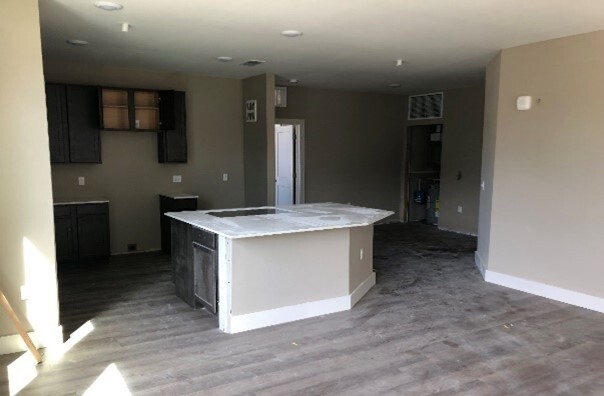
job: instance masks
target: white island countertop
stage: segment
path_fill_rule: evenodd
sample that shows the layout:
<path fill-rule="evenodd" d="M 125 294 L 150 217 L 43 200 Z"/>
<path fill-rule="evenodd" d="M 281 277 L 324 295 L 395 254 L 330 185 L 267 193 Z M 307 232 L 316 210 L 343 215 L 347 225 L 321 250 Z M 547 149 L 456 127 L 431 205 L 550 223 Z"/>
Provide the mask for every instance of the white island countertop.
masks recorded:
<path fill-rule="evenodd" d="M 393 214 L 394 212 L 335 203 L 317 203 L 286 206 L 268 206 L 256 208 L 228 209 L 197 211 L 169 212 L 166 216 L 229 238 L 244 238 L 312 231 L 365 226 L 372 224 Z M 217 217 L 207 213 L 249 210 L 256 209 L 276 209 L 279 213 L 231 217 Z"/>

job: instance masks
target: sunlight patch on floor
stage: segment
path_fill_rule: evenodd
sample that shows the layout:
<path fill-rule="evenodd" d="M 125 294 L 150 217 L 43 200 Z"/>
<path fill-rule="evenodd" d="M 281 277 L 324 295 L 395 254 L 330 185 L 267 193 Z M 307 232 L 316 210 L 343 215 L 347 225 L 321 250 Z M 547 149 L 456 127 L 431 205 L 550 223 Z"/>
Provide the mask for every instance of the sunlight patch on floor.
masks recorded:
<path fill-rule="evenodd" d="M 9 385 L 9 392 L 10 396 L 15 395 L 22 390 L 32 381 L 37 377 L 37 361 L 28 351 L 7 366 L 7 374 Z"/>
<path fill-rule="evenodd" d="M 72 333 L 67 341 L 59 346 L 48 350 L 45 361 L 52 364 L 57 362 L 72 348 L 94 330 L 94 327 L 90 320 L 89 320 Z"/>
<path fill-rule="evenodd" d="M 127 396 L 132 395 L 126 383 L 115 363 L 110 363 L 103 372 L 83 394 L 85 396 L 104 396 L 108 395 L 115 396 Z"/>

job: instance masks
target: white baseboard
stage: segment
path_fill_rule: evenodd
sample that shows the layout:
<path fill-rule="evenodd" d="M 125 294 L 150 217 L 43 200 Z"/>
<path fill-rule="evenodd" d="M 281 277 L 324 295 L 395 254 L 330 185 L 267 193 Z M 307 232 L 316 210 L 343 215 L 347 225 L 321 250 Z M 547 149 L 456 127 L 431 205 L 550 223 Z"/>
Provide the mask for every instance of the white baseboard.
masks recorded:
<path fill-rule="evenodd" d="M 484 280 L 485 278 L 485 269 L 484 262 L 481 257 L 478 251 L 475 251 L 475 265 L 481 274 L 483 278 Z"/>
<path fill-rule="evenodd" d="M 350 307 L 347 309 L 354 307 L 359 300 L 376 284 L 376 274 L 372 271 L 370 275 L 362 282 L 355 289 L 349 296 L 350 298 Z"/>
<path fill-rule="evenodd" d="M 558 301 L 588 309 L 599 312 L 604 313 L 604 298 L 589 295 L 541 283 L 488 270 L 485 270 L 485 281 L 536 295 Z"/>
<path fill-rule="evenodd" d="M 241 315 L 232 316 L 230 324 L 230 333 L 232 334 L 260 328 L 328 314 L 351 309 L 376 283 L 375 273 L 373 271 L 351 294 L 339 297 L 305 303 Z"/>
<path fill-rule="evenodd" d="M 19 334 L 3 336 L 0 337 L 0 355 L 23 352 L 28 350 L 26 345 L 23 341 Z M 50 345 L 45 345 L 41 340 L 40 336 L 36 334 L 37 333 L 33 331 L 28 333 L 28 334 L 37 349 L 47 347 Z M 53 338 L 56 338 L 53 342 L 62 343 L 62 326 L 58 326 L 53 332 Z"/>

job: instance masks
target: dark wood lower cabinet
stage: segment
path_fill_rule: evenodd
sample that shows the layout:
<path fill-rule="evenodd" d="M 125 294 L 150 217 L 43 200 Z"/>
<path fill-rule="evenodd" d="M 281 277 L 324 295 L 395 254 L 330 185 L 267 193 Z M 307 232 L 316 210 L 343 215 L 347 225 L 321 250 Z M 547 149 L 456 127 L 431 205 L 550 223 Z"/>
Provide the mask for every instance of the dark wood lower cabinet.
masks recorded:
<path fill-rule="evenodd" d="M 197 210 L 197 197 L 193 196 L 187 197 L 177 197 L 162 195 L 159 196 L 160 202 L 160 217 L 161 239 L 161 247 L 163 252 L 167 253 L 171 253 L 171 233 L 170 229 L 171 225 L 171 219 L 164 214 L 168 212 L 192 211 Z"/>
<path fill-rule="evenodd" d="M 218 310 L 217 288 L 218 274 L 218 252 L 217 235 L 211 232 L 194 227 L 178 220 L 172 220 L 171 232 L 172 236 L 172 254 L 173 274 L 176 295 L 194 308 L 204 307 L 209 312 L 216 315 Z"/>
<path fill-rule="evenodd" d="M 57 262 L 60 266 L 83 265 L 89 264 L 94 260 L 107 259 L 110 254 L 109 225 L 109 208 L 108 203 L 93 203 L 89 204 L 73 204 L 55 205 L 54 209 L 55 215 L 55 238 Z"/>

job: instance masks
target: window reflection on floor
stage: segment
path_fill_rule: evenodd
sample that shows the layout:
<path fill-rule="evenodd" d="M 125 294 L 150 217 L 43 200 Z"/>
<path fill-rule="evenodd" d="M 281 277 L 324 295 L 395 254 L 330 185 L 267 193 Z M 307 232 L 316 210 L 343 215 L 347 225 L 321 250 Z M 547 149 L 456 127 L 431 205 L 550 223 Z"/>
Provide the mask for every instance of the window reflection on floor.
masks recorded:
<path fill-rule="evenodd" d="M 115 363 L 111 363 L 86 391 L 84 392 L 83 396 L 104 396 L 108 395 L 117 396 L 122 396 L 131 395 L 126 383 L 117 367 Z"/>

